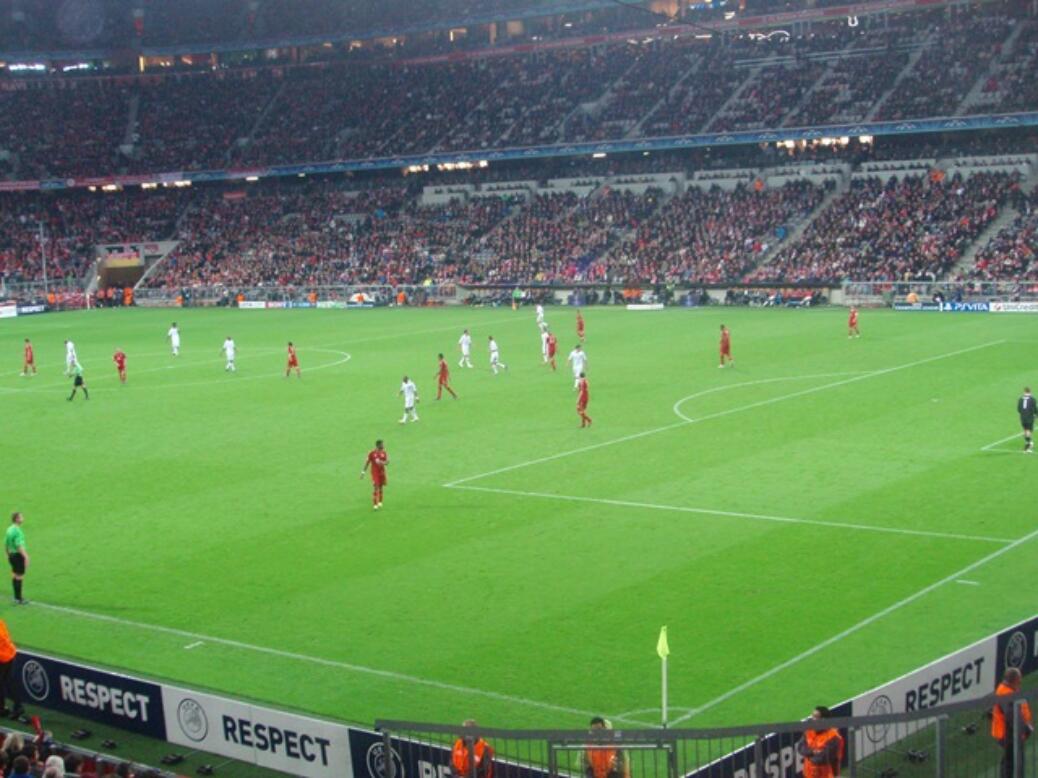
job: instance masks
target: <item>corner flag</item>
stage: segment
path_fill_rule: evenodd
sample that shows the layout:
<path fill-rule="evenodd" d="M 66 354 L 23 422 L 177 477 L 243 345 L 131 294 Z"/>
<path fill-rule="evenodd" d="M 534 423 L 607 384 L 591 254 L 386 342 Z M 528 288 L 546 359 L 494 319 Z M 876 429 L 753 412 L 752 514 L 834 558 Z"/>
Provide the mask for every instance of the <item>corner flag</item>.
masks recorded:
<path fill-rule="evenodd" d="M 660 627 L 661 628 L 657 644 L 657 652 L 661 659 L 666 659 L 669 654 L 669 648 L 667 634 L 667 626 Z"/>

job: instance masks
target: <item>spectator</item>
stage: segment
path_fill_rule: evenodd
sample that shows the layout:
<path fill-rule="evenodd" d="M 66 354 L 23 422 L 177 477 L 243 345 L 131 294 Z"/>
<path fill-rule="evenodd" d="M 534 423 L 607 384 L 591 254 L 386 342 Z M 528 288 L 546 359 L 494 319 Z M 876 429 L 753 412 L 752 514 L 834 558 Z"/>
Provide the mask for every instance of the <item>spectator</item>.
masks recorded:
<path fill-rule="evenodd" d="M 29 758 L 23 755 L 18 755 L 13 759 L 12 766 L 12 771 L 7 778 L 33 778 L 30 769 L 30 762 Z"/>
<path fill-rule="evenodd" d="M 796 746 L 797 753 L 803 758 L 803 778 L 831 778 L 838 775 L 843 755 L 844 741 L 837 729 L 827 728 L 825 720 L 831 717 L 829 709 L 823 706 L 817 706 L 812 713 L 812 721 L 815 727 L 806 731 Z"/>

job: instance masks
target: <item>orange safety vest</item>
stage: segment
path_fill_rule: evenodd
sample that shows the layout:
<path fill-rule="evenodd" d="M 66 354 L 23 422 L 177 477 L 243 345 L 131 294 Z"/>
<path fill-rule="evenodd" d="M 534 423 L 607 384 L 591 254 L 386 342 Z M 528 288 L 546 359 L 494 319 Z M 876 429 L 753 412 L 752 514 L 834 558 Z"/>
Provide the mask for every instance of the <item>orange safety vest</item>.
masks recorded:
<path fill-rule="evenodd" d="M 835 738 L 839 743 L 835 760 L 835 764 L 816 764 L 805 758 L 803 765 L 803 778 L 831 778 L 838 776 L 843 753 L 843 740 L 836 728 L 822 731 L 808 730 L 805 734 L 805 740 L 808 747 L 814 751 L 824 750 L 829 742 Z"/>
<path fill-rule="evenodd" d="M 476 775 L 480 778 L 492 778 L 492 770 L 493 750 L 482 738 L 474 743 L 475 759 L 475 767 Z M 452 765 L 456 775 L 464 777 L 470 775 L 469 750 L 463 738 L 455 742 L 452 752 Z"/>
<path fill-rule="evenodd" d="M 1011 716 L 1012 705 L 1008 705 L 1005 712 L 1001 704 L 996 704 L 992 710 L 991 736 L 1001 742 L 1005 738 L 1007 726 L 1006 715 L 1007 711 Z M 1028 725 L 1032 725 L 1032 714 L 1028 703 L 1023 700 L 1021 712 L 1022 719 Z M 996 696 L 1011 696 L 1016 692 L 1005 683 L 1000 683 L 996 690 Z"/>
<path fill-rule="evenodd" d="M 608 778 L 609 775 L 617 771 L 618 763 L 618 753 L 616 749 L 600 748 L 590 748 L 586 750 L 586 757 L 587 763 L 590 769 L 590 774 L 592 778 Z"/>
<path fill-rule="evenodd" d="M 14 644 L 10 637 L 6 624 L 3 620 L 0 620 L 0 664 L 6 664 L 12 661 L 15 657 L 17 652 Z"/>

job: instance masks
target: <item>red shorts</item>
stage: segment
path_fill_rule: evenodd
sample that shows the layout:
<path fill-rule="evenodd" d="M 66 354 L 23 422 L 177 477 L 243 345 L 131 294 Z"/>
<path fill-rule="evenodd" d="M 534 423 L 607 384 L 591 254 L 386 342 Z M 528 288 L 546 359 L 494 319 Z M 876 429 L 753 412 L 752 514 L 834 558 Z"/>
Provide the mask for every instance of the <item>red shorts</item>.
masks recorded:
<path fill-rule="evenodd" d="M 447 377 L 439 376 L 438 379 L 438 384 L 441 386 L 445 386 L 449 383 L 449 379 Z"/>
<path fill-rule="evenodd" d="M 288 361 L 288 367 L 290 368 L 294 367 L 298 367 L 298 360 L 295 358 L 290 358 Z"/>
<path fill-rule="evenodd" d="M 372 471 L 372 481 L 373 485 L 377 487 L 387 485 L 387 480 L 385 472 L 380 472 Z"/>
<path fill-rule="evenodd" d="M 721 356 L 731 356 L 731 351 L 730 346 L 728 347 L 722 347 L 720 351 Z"/>
<path fill-rule="evenodd" d="M 578 401 L 577 406 L 577 411 L 582 412 L 586 410 L 588 404 L 587 401 Z"/>

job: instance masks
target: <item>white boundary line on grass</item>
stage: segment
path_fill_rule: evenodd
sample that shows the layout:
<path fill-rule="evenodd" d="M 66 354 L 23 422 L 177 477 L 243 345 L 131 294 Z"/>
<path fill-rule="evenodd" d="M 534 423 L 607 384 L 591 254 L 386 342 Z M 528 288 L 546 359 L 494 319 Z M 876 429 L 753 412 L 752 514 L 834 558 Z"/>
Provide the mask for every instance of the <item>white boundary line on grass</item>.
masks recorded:
<path fill-rule="evenodd" d="M 744 682 L 671 722 L 673 726 L 692 718 L 740 694 L 786 669 L 818 653 L 828 647 L 861 630 L 888 615 L 912 603 L 937 589 L 966 575 L 976 569 L 1000 557 L 1006 553 L 1038 537 L 1038 529 L 953 573 L 885 608 L 761 674 Z"/>
<path fill-rule="evenodd" d="M 1015 542 L 1010 539 L 942 532 L 829 521 L 693 507 L 650 503 L 626 500 L 586 497 L 487 487 L 461 485 L 450 487 L 455 489 L 566 501 L 594 503 L 614 506 L 676 512 L 778 523 L 806 525 L 901 535 L 992 543 L 1007 545 Z"/>
<path fill-rule="evenodd" d="M 454 487 L 458 485 L 523 468 L 556 460 L 573 455 L 649 436 L 687 425 L 746 411 L 856 382 L 967 353 L 976 351 L 1005 343 L 1003 339 L 938 355 L 883 369 L 866 373 L 842 380 L 737 407 L 696 418 L 682 417 L 681 421 L 594 444 L 505 466 L 486 472 L 453 480 L 444 484 L 445 487 Z"/>
<path fill-rule="evenodd" d="M 253 644 L 160 625 L 150 624 L 65 606 L 51 604 L 34 600 L 29 607 L 44 609 L 58 613 L 111 624 L 244 650 L 290 660 L 378 677 L 397 682 L 428 687 L 442 691 L 456 692 L 466 695 L 484 697 L 507 703 L 585 717 L 590 717 L 601 713 L 549 703 L 497 692 L 427 679 L 402 673 Z M 618 720 L 650 727 L 651 722 L 617 716 Z"/>
<path fill-rule="evenodd" d="M 979 450 L 983 452 L 1006 453 L 1026 453 L 1021 450 L 1012 451 L 1004 449 L 996 449 L 998 445 L 1017 439 L 1022 439 L 1023 433 L 1021 432 L 1017 432 L 1011 435 L 988 444 Z"/>

